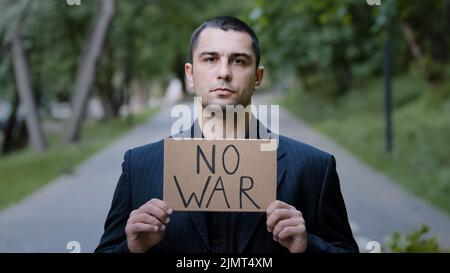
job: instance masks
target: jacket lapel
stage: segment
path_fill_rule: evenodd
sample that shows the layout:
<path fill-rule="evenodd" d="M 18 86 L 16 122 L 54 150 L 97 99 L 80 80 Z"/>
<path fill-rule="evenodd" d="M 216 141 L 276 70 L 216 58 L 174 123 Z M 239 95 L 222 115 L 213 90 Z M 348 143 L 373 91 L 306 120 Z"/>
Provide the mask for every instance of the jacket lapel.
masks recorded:
<path fill-rule="evenodd" d="M 241 231 L 240 237 L 240 241 L 238 249 L 238 253 L 242 253 L 250 240 L 252 235 L 262 220 L 266 218 L 265 213 L 259 212 L 243 212 L 240 216 L 239 227 Z M 284 157 L 286 153 L 281 141 L 279 141 L 279 145 L 277 151 L 277 191 L 280 186 L 284 180 L 286 169 L 285 164 Z"/>

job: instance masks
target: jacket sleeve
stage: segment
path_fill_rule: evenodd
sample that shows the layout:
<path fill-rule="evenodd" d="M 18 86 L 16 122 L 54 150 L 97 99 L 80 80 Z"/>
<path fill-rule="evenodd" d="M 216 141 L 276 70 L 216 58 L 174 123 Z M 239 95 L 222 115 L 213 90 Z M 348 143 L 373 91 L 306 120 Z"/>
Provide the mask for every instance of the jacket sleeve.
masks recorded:
<path fill-rule="evenodd" d="M 131 150 L 128 150 L 125 154 L 123 163 L 122 164 L 122 173 L 117 184 L 110 209 L 104 225 L 104 232 L 99 244 L 95 250 L 95 252 L 129 252 L 126 239 L 125 229 L 131 210 L 130 190 L 129 171 L 129 167 L 128 167 Z"/>
<path fill-rule="evenodd" d="M 317 221 L 317 225 L 312 233 L 308 235 L 307 252 L 359 252 L 358 247 L 353 237 L 349 223 L 345 205 L 342 194 L 341 193 L 339 179 L 336 169 L 336 164 L 334 156 L 330 156 L 328 162 L 320 192 L 318 212 Z"/>

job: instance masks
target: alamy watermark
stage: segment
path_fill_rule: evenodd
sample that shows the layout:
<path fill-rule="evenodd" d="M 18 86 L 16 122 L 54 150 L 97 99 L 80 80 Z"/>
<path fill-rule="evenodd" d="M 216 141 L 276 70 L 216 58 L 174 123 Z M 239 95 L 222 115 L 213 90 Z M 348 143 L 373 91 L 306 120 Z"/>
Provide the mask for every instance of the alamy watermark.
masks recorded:
<path fill-rule="evenodd" d="M 173 106 L 171 110 L 171 118 L 178 118 L 172 123 L 171 130 L 171 134 L 175 139 L 192 138 L 204 138 L 209 140 L 218 139 L 243 139 L 245 138 L 267 140 L 267 142 L 261 144 L 261 151 L 273 151 L 278 148 L 279 126 L 279 105 L 249 105 L 245 107 L 241 105 L 228 105 L 224 106 L 214 105 L 202 105 L 202 97 L 194 97 L 194 111 L 188 105 L 180 104 Z M 246 119 L 251 120 L 247 129 L 245 124 Z M 223 132 L 223 128 L 236 128 L 236 130 L 227 130 Z M 180 132 L 188 132 L 188 135 L 179 135 Z M 193 123 L 197 121 L 199 125 L 198 127 Z M 252 120 L 253 116 L 257 120 Z M 262 127 L 257 125 L 262 123 Z M 189 132 L 192 127 L 193 132 Z M 263 125 L 267 125 L 267 128 Z"/>
<path fill-rule="evenodd" d="M 81 0 L 66 0 L 66 3 L 70 6 L 80 6 L 81 4 Z"/>
<path fill-rule="evenodd" d="M 373 5 L 380 6 L 381 4 L 381 0 L 366 0 L 366 3 L 371 6 L 375 6 Z"/>
<path fill-rule="evenodd" d="M 66 250 L 69 250 L 71 254 L 72 253 L 81 253 L 81 245 L 79 241 L 69 241 L 66 245 Z"/>

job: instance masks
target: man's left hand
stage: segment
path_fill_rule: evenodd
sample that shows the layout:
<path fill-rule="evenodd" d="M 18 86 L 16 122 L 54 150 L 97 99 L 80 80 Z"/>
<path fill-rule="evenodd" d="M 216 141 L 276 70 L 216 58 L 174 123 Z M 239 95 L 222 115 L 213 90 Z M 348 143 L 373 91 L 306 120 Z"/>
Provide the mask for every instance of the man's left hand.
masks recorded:
<path fill-rule="evenodd" d="M 292 253 L 300 253 L 305 251 L 307 247 L 307 234 L 304 220 L 301 212 L 294 207 L 288 204 L 278 200 L 276 200 L 268 206 L 266 211 L 267 219 L 267 228 L 269 232 L 272 232 L 274 240 L 278 242 Z"/>

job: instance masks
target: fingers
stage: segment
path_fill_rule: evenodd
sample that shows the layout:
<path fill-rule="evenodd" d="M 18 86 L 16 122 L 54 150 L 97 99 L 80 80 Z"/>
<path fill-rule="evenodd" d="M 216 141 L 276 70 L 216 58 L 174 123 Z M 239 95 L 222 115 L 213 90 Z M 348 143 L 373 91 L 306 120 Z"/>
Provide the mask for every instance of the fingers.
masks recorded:
<path fill-rule="evenodd" d="M 167 224 L 170 220 L 169 216 L 173 211 L 165 202 L 158 199 L 152 199 L 146 203 L 136 210 L 138 211 L 134 214 L 137 214 L 146 213 L 152 216 L 157 218 L 161 223 Z"/>
<path fill-rule="evenodd" d="M 165 225 L 168 224 L 170 220 L 169 216 L 173 211 L 164 201 L 157 199 L 152 199 L 137 209 L 132 211 L 130 214 L 126 228 L 126 232 L 131 234 L 135 234 L 141 232 L 151 232 L 164 231 L 166 227 Z"/>
<path fill-rule="evenodd" d="M 268 231 L 271 232 L 275 229 L 274 228 L 281 220 L 291 218 L 299 218 L 303 219 L 301 212 L 293 208 L 288 209 L 284 208 L 280 208 L 282 209 L 275 209 L 270 215 L 267 219 L 267 223 L 266 221 Z"/>
<path fill-rule="evenodd" d="M 148 203 L 153 204 L 161 209 L 166 213 L 170 215 L 173 211 L 172 208 L 169 207 L 167 203 L 159 199 L 155 198 L 154 198 L 147 202 Z"/>
<path fill-rule="evenodd" d="M 303 218 L 296 217 L 294 218 L 290 218 L 279 221 L 275 226 L 272 233 L 273 233 L 273 236 L 277 241 L 279 237 L 279 233 L 285 228 L 288 227 L 304 225 L 304 221 Z"/>
<path fill-rule="evenodd" d="M 145 213 L 145 214 L 150 215 L 158 219 L 161 223 L 165 223 L 168 222 L 169 218 L 169 216 L 165 211 L 158 207 L 152 204 L 146 203 L 148 204 L 143 205 L 139 210 L 140 214 Z"/>
<path fill-rule="evenodd" d="M 148 224 L 152 225 L 156 227 L 156 231 L 164 231 L 165 229 L 165 225 L 159 220 L 153 216 L 150 215 L 146 213 L 139 213 L 141 214 L 137 214 L 132 217 L 129 218 L 129 224 L 135 224 L 139 223 Z"/>
<path fill-rule="evenodd" d="M 126 228 L 126 233 L 129 234 L 134 234 L 144 232 L 154 232 L 158 231 L 158 227 L 154 225 L 142 223 L 133 223 L 135 224 L 127 225 Z"/>
<path fill-rule="evenodd" d="M 295 238 L 298 235 L 300 235 L 306 232 L 306 229 L 304 225 L 301 225 L 297 226 L 288 226 L 284 227 L 278 235 L 278 239 L 281 240 L 283 240 L 291 236 Z"/>
<path fill-rule="evenodd" d="M 296 208 L 284 202 L 277 200 L 270 204 L 266 210 L 266 214 L 268 218 L 276 209 L 283 209 L 281 208 L 290 209 L 294 209 Z"/>
<path fill-rule="evenodd" d="M 268 231 L 273 233 L 273 239 L 285 247 L 292 253 L 296 253 L 305 252 L 307 245 L 307 237 L 305 221 L 301 212 L 294 207 L 278 200 L 270 204 L 266 211 L 267 217 L 267 222 L 266 222 Z"/>

